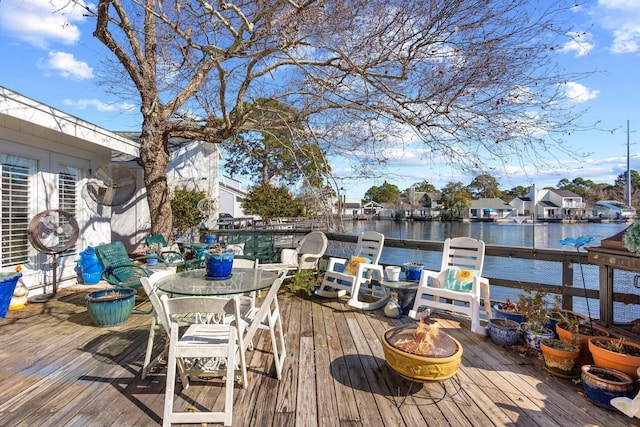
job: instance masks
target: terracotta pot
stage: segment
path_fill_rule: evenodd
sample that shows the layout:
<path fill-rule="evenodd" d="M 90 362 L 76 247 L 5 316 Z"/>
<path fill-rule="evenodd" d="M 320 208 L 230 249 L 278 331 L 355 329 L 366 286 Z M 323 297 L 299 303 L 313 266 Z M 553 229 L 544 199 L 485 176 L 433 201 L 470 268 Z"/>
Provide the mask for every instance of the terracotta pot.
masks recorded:
<path fill-rule="evenodd" d="M 615 369 L 624 373 L 637 380 L 639 376 L 638 370 L 640 369 L 640 345 L 629 341 L 624 340 L 624 347 L 633 348 L 638 355 L 633 355 L 616 352 L 605 347 L 611 342 L 620 341 L 616 338 L 606 337 L 591 337 L 588 342 L 589 349 L 594 359 L 595 365 L 608 368 Z"/>
<path fill-rule="evenodd" d="M 595 334 L 588 335 L 580 334 L 576 334 L 580 339 L 581 350 L 580 355 L 576 361 L 577 365 L 589 365 L 594 363 L 593 358 L 589 349 L 588 340 L 591 337 Z M 559 339 L 563 340 L 574 341 L 574 334 L 567 329 L 567 323 L 561 322 L 556 325 L 556 331 Z M 594 324 L 593 327 L 597 335 L 596 336 L 608 337 L 610 334 L 606 329 L 599 327 Z"/>
<path fill-rule="evenodd" d="M 556 327 L 557 323 L 562 322 L 563 318 L 569 318 L 575 317 L 583 319 L 586 321 L 588 321 L 587 317 L 579 313 L 569 310 L 564 310 L 564 309 L 559 312 L 550 312 L 548 316 L 547 321 L 546 327 L 550 329 L 556 333 Z M 557 332 L 556 335 L 557 338 Z"/>
<path fill-rule="evenodd" d="M 609 402 L 614 398 L 619 397 L 624 397 L 633 398 L 633 380 L 629 376 L 622 372 L 612 369 L 589 365 L 585 365 L 580 369 L 582 370 L 581 377 L 582 385 L 586 395 L 594 404 L 610 410 L 616 410 Z"/>
<path fill-rule="evenodd" d="M 560 340 L 552 339 L 541 341 L 540 348 L 542 351 L 545 362 L 545 369 L 553 375 L 564 377 L 576 378 L 580 376 L 579 370 L 574 370 L 575 362 L 580 354 L 580 348 L 576 346 L 575 352 L 559 348 L 556 348 L 555 343 L 563 342 Z"/>

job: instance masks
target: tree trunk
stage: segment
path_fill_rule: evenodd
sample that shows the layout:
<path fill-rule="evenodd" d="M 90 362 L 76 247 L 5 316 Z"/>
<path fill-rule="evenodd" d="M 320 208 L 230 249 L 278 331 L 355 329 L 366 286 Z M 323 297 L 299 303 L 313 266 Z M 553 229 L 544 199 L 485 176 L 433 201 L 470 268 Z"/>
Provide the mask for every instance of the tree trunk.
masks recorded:
<path fill-rule="evenodd" d="M 144 179 L 151 222 L 151 235 L 162 234 L 169 244 L 173 242 L 172 227 L 173 221 L 167 179 L 167 172 L 169 160 L 169 155 L 167 151 L 167 135 L 164 131 L 161 120 L 154 121 L 151 117 L 144 120 L 140 140 L 140 154 L 144 171 Z"/>

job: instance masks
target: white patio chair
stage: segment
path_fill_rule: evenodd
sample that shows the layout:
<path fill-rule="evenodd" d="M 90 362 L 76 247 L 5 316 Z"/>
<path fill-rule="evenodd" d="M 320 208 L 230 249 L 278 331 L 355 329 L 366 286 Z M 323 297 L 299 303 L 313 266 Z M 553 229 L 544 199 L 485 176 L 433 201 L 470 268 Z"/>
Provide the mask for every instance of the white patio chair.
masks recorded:
<path fill-rule="evenodd" d="M 618 397 L 611 399 L 610 404 L 614 407 L 622 412 L 627 416 L 631 418 L 635 417 L 640 418 L 640 392 L 632 399 L 625 397 Z M 640 367 L 639 370 L 640 373 Z"/>
<path fill-rule="evenodd" d="M 255 291 L 241 297 L 240 301 L 241 305 L 241 312 L 243 312 L 243 316 L 246 316 L 246 310 L 252 311 L 255 310 L 256 304 L 256 297 L 257 293 Z M 259 263 L 258 259 L 255 260 L 239 258 L 234 258 L 233 263 L 233 268 L 258 268 Z"/>
<path fill-rule="evenodd" d="M 167 355 L 168 349 L 168 345 L 152 360 L 153 345 L 156 334 L 156 330 L 158 327 L 166 333 L 166 337 L 169 338 L 169 330 L 168 321 L 165 314 L 155 285 L 160 279 L 174 273 L 170 270 L 163 270 L 155 273 L 148 277 L 142 277 L 140 281 L 152 305 L 153 311 L 153 317 L 151 322 L 145 357 L 141 372 L 141 378 L 144 379 L 152 368 L 163 358 Z"/>
<path fill-rule="evenodd" d="M 423 270 L 420 279 L 413 308 L 409 313 L 409 317 L 416 319 L 425 318 L 435 309 L 447 310 L 455 313 L 467 315 L 471 320 L 471 330 L 476 333 L 486 335 L 487 331 L 480 323 L 480 315 L 482 310 L 487 317 L 487 321 L 491 316 L 491 309 L 488 280 L 481 276 L 483 267 L 485 246 L 483 241 L 467 237 L 445 239 L 441 267 L 439 272 Z M 484 300 L 484 309 L 480 303 Z"/>
<path fill-rule="evenodd" d="M 319 260 L 322 258 L 328 246 L 328 240 L 325 234 L 320 231 L 314 231 L 305 235 L 295 249 L 285 248 L 281 250 L 280 259 L 280 263 L 263 264 L 259 267 L 268 270 L 276 270 L 287 269 L 287 277 L 291 277 L 295 271 L 311 269 L 317 269 Z"/>
<path fill-rule="evenodd" d="M 286 270 L 280 270 L 276 279 L 270 288 L 260 306 L 251 316 L 242 318 L 247 324 L 243 337 L 243 353 L 253 347 L 253 338 L 258 330 L 269 330 L 277 378 L 281 380 L 283 367 L 286 356 L 286 350 L 281 318 L 277 294 L 285 278 Z"/>
<path fill-rule="evenodd" d="M 164 311 L 170 321 L 170 335 L 163 426 L 169 426 L 173 423 L 222 423 L 227 426 L 232 424 L 233 390 L 236 371 L 236 355 L 240 356 L 239 367 L 242 372 L 242 384 L 245 389 L 247 385 L 247 374 L 243 348 L 243 338 L 241 328 L 239 328 L 240 318 L 239 304 L 236 298 L 226 299 L 215 297 L 188 297 L 170 298 L 165 294 L 160 297 Z M 225 376 L 225 402 L 223 411 L 195 412 L 178 412 L 174 410 L 174 398 L 176 379 L 176 371 L 179 364 L 182 368 L 185 375 L 181 375 L 182 385 L 185 390 L 189 385 L 189 376 L 220 375 Z M 191 324 L 181 336 L 179 332 L 181 315 L 195 313 L 216 313 L 222 316 L 232 315 L 236 318 L 233 323 Z M 215 360 L 214 366 L 209 365 Z"/>
<path fill-rule="evenodd" d="M 384 235 L 374 231 L 362 232 L 359 237 L 354 254 L 350 259 L 330 257 L 323 282 L 315 293 L 320 296 L 331 298 L 339 297 L 348 293 L 352 296 L 346 303 L 354 307 L 367 310 L 373 310 L 384 306 L 390 298 L 390 291 L 372 280 L 376 279 L 380 283 L 383 279 L 383 267 L 378 264 L 384 243 Z M 372 302 L 367 302 L 360 299 L 363 295 L 367 295 L 375 300 Z M 337 265 L 344 265 L 344 271 L 333 271 Z"/>

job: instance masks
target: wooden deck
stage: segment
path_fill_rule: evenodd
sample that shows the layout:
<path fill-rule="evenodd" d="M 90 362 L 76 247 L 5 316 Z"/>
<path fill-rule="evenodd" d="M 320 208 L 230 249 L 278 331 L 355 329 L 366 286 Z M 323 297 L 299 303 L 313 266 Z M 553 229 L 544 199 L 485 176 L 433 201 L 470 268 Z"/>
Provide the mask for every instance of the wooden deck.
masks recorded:
<path fill-rule="evenodd" d="M 255 342 L 256 350 L 249 353 L 250 381 L 247 390 L 236 386 L 233 421 L 234 426 L 490 426 L 619 426 L 640 425 L 640 420 L 593 406 L 583 395 L 579 383 L 546 375 L 537 356 L 495 346 L 489 339 L 471 334 L 466 323 L 462 329 L 457 319 L 439 315 L 444 330 L 462 343 L 464 350 L 462 365 L 455 378 L 439 383 L 412 383 L 400 377 L 386 365 L 379 340 L 380 334 L 388 328 L 411 320 L 393 320 L 383 317 L 381 311 L 365 312 L 350 309 L 344 301 L 300 298 L 283 289 L 279 297 L 286 334 L 288 356 L 281 381 L 274 378 L 271 365 L 268 334 L 264 333 Z M 155 426 L 161 424 L 164 399 L 165 366 L 159 366 L 143 381 L 139 373 L 144 354 L 151 315 L 132 315 L 124 325 L 110 328 L 94 328 L 86 311 L 83 295 L 94 287 L 58 290 L 57 298 L 44 304 L 33 303 L 0 319 L 0 426 Z M 181 404 L 196 408 L 219 403 L 218 385 L 195 383 L 176 400 Z"/>

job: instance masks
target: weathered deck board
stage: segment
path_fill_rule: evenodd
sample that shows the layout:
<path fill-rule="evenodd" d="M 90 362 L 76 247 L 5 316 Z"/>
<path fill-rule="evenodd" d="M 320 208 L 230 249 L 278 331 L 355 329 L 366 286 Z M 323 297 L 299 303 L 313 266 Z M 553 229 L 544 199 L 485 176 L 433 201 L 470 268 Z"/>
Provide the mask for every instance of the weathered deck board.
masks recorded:
<path fill-rule="evenodd" d="M 411 426 L 418 425 L 441 426 L 485 425 L 640 426 L 640 421 L 595 407 L 584 397 L 578 384 L 546 375 L 537 357 L 496 346 L 488 339 L 471 333 L 466 322 L 449 315 L 436 315 L 445 331 L 460 341 L 464 349 L 462 364 L 457 376 L 441 383 L 412 383 L 396 374 L 386 363 L 379 340 L 385 330 L 411 320 L 383 318 L 381 311 L 365 312 L 349 308 L 344 301 L 294 297 L 283 289 L 279 298 L 288 354 L 281 381 L 276 380 L 269 334 L 265 330 L 254 338 L 255 350 L 247 352 L 250 385 L 244 390 L 238 384 L 234 391 L 234 426 Z M 166 367 L 160 364 L 143 380 L 139 377 L 152 315 L 132 315 L 125 324 L 110 328 L 97 328 L 92 325 L 84 305 L 84 287 L 74 291 L 61 289 L 57 298 L 45 304 L 30 304 L 23 310 L 9 313 L 0 323 L 0 425 L 25 426 L 158 426 L 162 420 Z M 178 409 L 221 407 L 220 382 L 196 383 L 177 395 L 176 404 Z M 164 347 L 163 333 L 159 333 L 153 350 L 158 353 Z"/>

